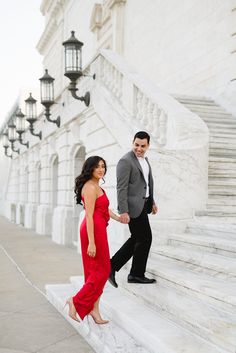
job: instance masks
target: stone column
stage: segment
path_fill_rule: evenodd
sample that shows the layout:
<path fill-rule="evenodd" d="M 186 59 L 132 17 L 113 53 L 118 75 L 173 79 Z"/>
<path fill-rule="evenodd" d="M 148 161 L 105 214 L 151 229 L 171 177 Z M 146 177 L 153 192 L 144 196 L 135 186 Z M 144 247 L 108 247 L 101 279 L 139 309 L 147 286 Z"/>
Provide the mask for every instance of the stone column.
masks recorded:
<path fill-rule="evenodd" d="M 18 167 L 18 160 L 13 160 L 12 162 L 12 166 L 11 171 L 9 176 L 9 180 L 7 194 L 6 206 L 5 215 L 9 220 L 15 223 L 16 221 L 16 210 L 18 199 L 18 189 L 19 181 L 18 183 L 19 178 Z"/>
<path fill-rule="evenodd" d="M 72 244 L 72 232 L 73 226 L 72 222 L 73 216 L 73 199 L 71 196 L 71 192 L 73 188 L 73 185 L 71 185 L 71 163 L 69 154 L 68 131 L 64 130 L 60 134 L 57 139 L 58 163 L 58 191 L 57 204 L 53 210 L 52 231 L 52 240 L 59 244 Z"/>
<path fill-rule="evenodd" d="M 113 39 L 112 47 L 113 51 L 114 51 L 119 54 L 123 54 L 124 38 L 124 16 L 125 4 L 126 0 L 114 0 L 110 2 L 110 8 L 112 12 L 112 23 L 113 27 L 112 32 L 112 41 Z"/>
<path fill-rule="evenodd" d="M 38 159 L 37 153 L 36 153 L 32 151 L 29 156 L 28 163 L 28 196 L 27 201 L 25 207 L 25 227 L 31 229 L 35 229 L 36 227 L 36 214 L 38 203 L 37 192 L 38 194 L 37 185 L 37 181 L 38 179 L 37 174 L 40 167 L 41 169 L 41 165 Z"/>
<path fill-rule="evenodd" d="M 49 157 L 49 149 L 48 142 L 46 141 L 42 143 L 40 152 L 41 168 L 41 186 L 40 203 L 37 208 L 36 217 L 36 232 L 40 234 L 47 235 L 51 235 L 52 225 L 52 192 L 51 161 Z"/>

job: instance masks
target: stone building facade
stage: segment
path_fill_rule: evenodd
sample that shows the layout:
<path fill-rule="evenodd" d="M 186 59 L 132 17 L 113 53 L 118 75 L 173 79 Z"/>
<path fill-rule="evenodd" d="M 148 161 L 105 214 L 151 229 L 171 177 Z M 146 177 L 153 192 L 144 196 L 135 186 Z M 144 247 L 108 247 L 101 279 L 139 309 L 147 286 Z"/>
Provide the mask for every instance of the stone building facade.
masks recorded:
<path fill-rule="evenodd" d="M 209 190 L 208 180 L 209 150 L 210 145 L 208 124 L 196 113 L 182 103 L 186 97 L 192 102 L 194 97 L 209 98 L 212 106 L 214 101 L 229 112 L 236 114 L 236 58 L 236 0 L 230 0 L 102 0 L 42 0 L 41 11 L 45 19 L 45 28 L 37 45 L 38 50 L 43 57 L 42 71 L 46 68 L 55 80 L 55 103 L 51 109 L 51 118 L 55 119 L 60 115 L 61 123 L 59 128 L 46 120 L 43 108 L 39 113 L 35 131 L 42 131 L 42 140 L 26 132 L 23 138 L 29 141 L 29 149 L 16 142 L 21 154 L 12 153 L 12 159 L 1 156 L 4 173 L 1 177 L 2 186 L 1 199 L 1 211 L 8 219 L 27 228 L 35 229 L 38 234 L 49 235 L 56 243 L 78 247 L 78 228 L 82 207 L 75 205 L 73 189 L 75 177 L 79 174 L 84 160 L 91 155 L 101 155 L 107 162 L 108 169 L 104 186 L 109 197 L 111 206 L 116 211 L 116 182 L 115 171 L 118 159 L 131 148 L 133 135 L 139 130 L 145 130 L 151 134 L 151 146 L 148 154 L 155 180 L 155 198 L 159 208 L 158 216 L 150 216 L 154 236 L 151 254 L 153 260 L 160 244 L 166 244 L 170 233 L 185 230 L 188 223 L 194 220 L 195 215 L 206 210 Z M 82 102 L 73 98 L 68 90 L 68 80 L 64 75 L 64 49 L 61 43 L 69 37 L 72 30 L 83 43 L 83 67 L 85 75 L 78 80 L 77 85 L 80 96 L 90 91 L 91 101 L 88 107 Z M 128 227 L 110 222 L 109 229 L 111 253 L 122 243 Z M 157 299 L 150 296 L 151 303 L 155 308 Z M 24 106 L 18 101 L 17 108 Z M 234 208 L 236 202 L 231 200 Z"/>

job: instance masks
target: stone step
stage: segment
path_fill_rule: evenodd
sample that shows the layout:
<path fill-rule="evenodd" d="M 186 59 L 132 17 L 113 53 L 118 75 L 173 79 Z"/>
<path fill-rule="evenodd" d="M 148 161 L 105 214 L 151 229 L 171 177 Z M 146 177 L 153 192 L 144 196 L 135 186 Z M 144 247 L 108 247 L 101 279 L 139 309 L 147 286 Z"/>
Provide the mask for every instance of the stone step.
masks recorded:
<path fill-rule="evenodd" d="M 215 165 L 213 169 L 211 164 L 210 166 L 209 164 L 208 175 L 209 177 L 230 178 L 235 178 L 236 169 L 236 165 L 224 164 L 224 168 L 222 167 L 222 163 Z"/>
<path fill-rule="evenodd" d="M 236 133 L 236 124 L 229 125 L 228 123 L 220 122 L 209 121 L 208 120 L 207 125 L 210 131 L 226 131 L 226 132 L 230 131 L 234 133 Z"/>
<path fill-rule="evenodd" d="M 194 114 L 197 114 L 205 123 L 209 124 L 213 123 L 218 124 L 225 124 L 231 126 L 235 126 L 236 124 L 236 119 L 231 116 L 230 114 L 213 112 L 199 112 L 195 111 Z"/>
<path fill-rule="evenodd" d="M 188 248 L 218 254 L 229 257 L 235 259 L 236 257 L 236 239 L 225 237 L 219 237 L 213 238 L 215 237 L 199 234 L 184 233 L 182 234 L 170 234 L 169 239 L 169 244 L 172 245 L 188 247 Z"/>
<path fill-rule="evenodd" d="M 208 101 L 200 100 L 202 101 L 190 100 L 185 99 L 183 100 L 181 99 L 182 104 L 183 104 L 194 109 L 201 109 L 201 108 L 205 109 L 209 108 L 209 110 L 212 109 L 220 109 L 224 111 L 226 111 L 218 105 L 213 101 Z"/>
<path fill-rule="evenodd" d="M 236 189 L 231 186 L 227 187 L 226 186 L 223 190 L 221 186 L 209 186 L 208 190 L 208 194 L 210 198 L 212 194 L 213 195 L 216 196 L 216 195 L 223 196 L 236 196 Z"/>
<path fill-rule="evenodd" d="M 73 284 L 50 284 L 45 286 L 47 298 L 75 329 L 91 346 L 96 352 L 104 352 L 108 353 L 124 351 L 124 352 L 128 349 L 135 351 L 136 350 L 141 353 L 149 353 L 150 351 L 146 349 L 123 329 L 123 328 L 116 325 L 111 313 L 109 318 L 103 304 L 103 300 L 101 300 L 101 310 L 103 313 L 104 318 L 108 318 L 113 320 L 108 325 L 101 327 L 100 325 L 96 325 L 88 315 L 80 324 L 69 318 L 68 313 L 68 308 L 62 309 L 67 298 L 75 294 L 75 289 Z M 110 288 L 106 288 L 104 292 L 104 297 L 109 296 Z M 120 338 L 120 342 L 116 341 L 118 336 Z"/>
<path fill-rule="evenodd" d="M 171 245 L 165 245 L 159 246 L 156 252 L 157 255 L 166 257 L 180 261 L 194 266 L 190 268 L 195 268 L 200 271 L 210 271 L 221 276 L 224 274 L 223 278 L 227 278 L 228 276 L 236 277 L 236 257 L 233 259 L 222 255 L 191 249 L 191 251 L 185 248 L 171 246 Z"/>
<path fill-rule="evenodd" d="M 235 153 L 235 158 L 236 156 L 236 143 L 232 144 L 228 145 L 230 144 L 225 144 L 211 143 L 210 146 L 210 150 L 215 149 L 213 150 L 217 149 L 229 151 L 234 151 Z"/>
<path fill-rule="evenodd" d="M 220 145 L 217 147 L 212 148 L 210 144 L 209 153 L 209 157 L 213 156 L 218 157 L 230 157 L 235 158 L 236 154 L 236 148 L 235 150 L 230 148 L 220 147 Z"/>
<path fill-rule="evenodd" d="M 236 326 L 236 316 L 219 308 L 213 307 L 197 298 L 193 298 L 187 294 L 179 291 L 171 285 L 169 286 L 160 282 L 156 285 L 149 286 L 133 284 L 128 284 L 126 279 L 128 274 L 121 270 L 117 275 L 117 280 L 119 284 L 119 289 L 112 289 L 116 292 L 120 291 L 136 302 L 138 296 L 140 302 L 141 299 L 142 304 L 152 306 L 155 310 L 156 313 L 160 313 L 163 318 L 165 317 L 180 326 L 224 349 L 226 349 L 232 352 L 236 342 L 236 335 L 234 335 Z M 76 292 L 80 288 L 75 277 L 74 282 Z M 145 315 L 145 311 L 141 314 Z"/>
<path fill-rule="evenodd" d="M 199 115 L 199 116 L 202 114 L 212 114 L 220 114 L 232 116 L 231 114 L 218 106 L 214 105 L 195 104 L 193 103 L 180 103 L 182 104 L 189 110 L 193 113 Z"/>
<path fill-rule="evenodd" d="M 236 197 L 236 196 L 233 195 L 233 196 L 216 195 L 215 195 L 213 194 L 209 196 L 208 199 L 209 200 L 222 202 L 220 201 L 223 200 L 226 202 L 235 201 Z"/>
<path fill-rule="evenodd" d="M 191 222 L 189 222 L 186 228 L 186 232 L 188 233 L 200 235 L 204 236 L 206 235 L 223 237 L 224 238 L 235 240 L 236 238 L 236 222 L 235 220 L 235 224 L 231 223 L 227 223 L 220 221 L 216 221 L 212 222 L 211 218 L 208 219 L 204 221 L 200 218 L 195 216 L 195 220 Z"/>
<path fill-rule="evenodd" d="M 222 136 L 213 136 L 211 134 L 209 140 L 215 142 L 213 141 L 218 142 L 232 143 L 234 144 L 236 140 L 236 132 L 234 135 Z"/>
<path fill-rule="evenodd" d="M 197 106 L 186 104 L 185 106 L 190 110 L 193 112 L 198 114 L 202 116 L 206 115 L 207 116 L 215 115 L 224 117 L 229 117 L 232 119 L 234 119 L 233 115 L 229 112 L 218 106 L 213 106 L 195 105 Z"/>
<path fill-rule="evenodd" d="M 207 204 L 209 205 L 213 205 L 228 206 L 236 206 L 236 196 L 228 197 L 222 197 L 216 196 L 218 197 L 212 197 L 212 196 L 208 198 Z"/>
<path fill-rule="evenodd" d="M 231 135 L 235 136 L 235 131 L 236 129 L 232 128 L 231 130 L 229 127 L 221 127 L 217 125 L 215 125 L 210 127 L 209 126 L 210 135 L 220 134 Z"/>
<path fill-rule="evenodd" d="M 201 114 L 201 116 L 200 116 L 206 123 L 210 122 L 221 123 L 232 125 L 236 125 L 236 119 L 232 118 L 230 118 L 230 116 L 223 115 L 223 116 L 221 115 L 217 116 L 219 115 L 208 114 L 210 115 L 205 114 Z"/>
<path fill-rule="evenodd" d="M 210 135 L 209 142 L 210 140 L 210 145 L 211 143 L 222 144 L 226 144 L 228 148 L 229 147 L 231 146 L 229 145 L 234 145 L 236 140 L 236 133 L 235 136 L 231 138 L 227 137 L 226 138 L 220 137 L 214 137 L 216 136 L 212 137 Z"/>
<path fill-rule="evenodd" d="M 216 170 L 217 172 L 224 171 L 227 173 L 235 172 L 236 168 L 236 160 L 235 158 L 231 156 L 225 157 L 220 157 L 210 156 L 209 159 L 209 163 L 208 168 L 209 166 L 209 171 L 212 170 Z M 214 157 L 214 161 L 213 159 Z"/>
<path fill-rule="evenodd" d="M 219 146 L 223 145 L 227 145 L 225 146 L 229 147 L 233 145 L 235 145 L 236 137 L 236 133 L 235 136 L 231 138 L 214 137 L 210 137 L 209 142 L 210 140 L 210 145 L 213 144 L 218 144 Z"/>
<path fill-rule="evenodd" d="M 180 101 L 184 104 L 186 104 L 182 102 L 190 103 L 191 103 L 195 105 L 202 104 L 207 105 L 211 105 L 216 106 L 216 104 L 212 99 L 204 97 L 187 96 L 183 95 L 179 96 L 180 95 L 174 95 L 175 99 L 179 101 Z"/>
<path fill-rule="evenodd" d="M 150 259 L 146 270 L 153 275 L 152 276 L 156 278 L 158 283 L 171 285 L 174 288 L 194 297 L 202 300 L 206 303 L 229 312 L 234 312 L 236 315 L 236 282 L 235 277 L 230 277 L 231 280 L 213 276 L 195 269 L 191 264 L 187 264 L 173 259 L 161 257 L 156 255 L 155 259 Z"/>
<path fill-rule="evenodd" d="M 236 154 L 236 151 L 228 148 L 229 149 L 217 147 L 218 148 L 211 148 L 211 146 L 210 145 L 209 152 L 209 156 L 212 157 L 210 156 L 219 157 L 227 157 L 225 158 L 230 157 L 235 158 Z"/>
<path fill-rule="evenodd" d="M 236 178 L 234 178 L 227 176 L 222 176 L 218 177 L 211 175 L 208 179 L 208 185 L 224 186 L 229 187 L 229 186 L 233 186 L 236 187 Z"/>
<path fill-rule="evenodd" d="M 209 139 L 210 143 L 214 143 L 218 144 L 219 143 L 223 143 L 224 145 L 224 142 L 227 146 L 228 148 L 228 144 L 230 146 L 231 144 L 234 145 L 236 144 L 235 142 L 236 140 L 236 132 L 235 135 L 230 135 L 230 137 L 227 137 L 229 136 L 223 138 L 221 137 L 217 137 L 209 135 Z"/>
<path fill-rule="evenodd" d="M 208 107 L 204 108 L 205 107 L 198 107 L 200 108 L 195 108 L 190 110 L 196 112 L 202 117 L 208 117 L 210 118 L 215 116 L 216 117 L 220 119 L 228 119 L 234 121 L 236 121 L 236 119 L 232 114 L 228 112 L 223 109 L 219 108 L 214 108 L 212 107 L 208 109 Z"/>
<path fill-rule="evenodd" d="M 216 129 L 215 131 L 210 130 L 209 133 L 210 133 L 210 137 L 220 137 L 231 138 L 235 138 L 236 134 L 235 131 L 229 131 L 229 130 L 226 132 L 219 130 Z"/>
<path fill-rule="evenodd" d="M 236 177 L 236 169 L 227 169 L 213 168 L 209 168 L 208 170 L 208 174 L 209 178 L 220 178 L 224 179 L 231 178 L 235 179 Z M 235 166 L 236 167 L 236 164 Z"/>
<path fill-rule="evenodd" d="M 222 351 L 214 345 L 175 324 L 159 312 L 150 308 L 132 296 L 115 289 L 108 284 L 105 289 L 100 301 L 102 314 L 110 320 L 109 324 L 102 326 L 94 324 L 90 317 L 81 323 L 71 322 L 67 315 L 66 311 L 62 312 L 62 304 L 66 297 L 78 290 L 82 285 L 83 281 L 81 277 L 77 282 L 78 287 L 75 289 L 75 283 L 69 285 L 66 289 L 65 285 L 50 285 L 46 286 L 48 299 L 66 318 L 74 327 L 88 342 L 93 347 L 96 352 L 105 353 L 137 352 L 140 353 L 183 353 L 183 348 L 190 353 L 219 353 Z"/>
<path fill-rule="evenodd" d="M 200 116 L 203 120 L 207 120 L 211 121 L 216 119 L 217 121 L 220 120 L 225 121 L 223 122 L 228 122 L 236 123 L 236 119 L 229 113 L 228 113 L 223 110 L 217 109 L 191 109 L 191 111 Z"/>
<path fill-rule="evenodd" d="M 209 218 L 207 217 L 212 217 L 215 219 L 219 218 L 223 218 L 227 221 L 231 222 L 235 220 L 236 218 L 236 212 L 227 212 L 227 210 L 223 211 L 219 210 L 213 210 L 207 209 L 209 210 L 205 210 L 197 211 L 196 210 L 195 215 L 199 217 L 206 217 L 207 220 Z"/>
<path fill-rule="evenodd" d="M 183 104 L 193 107 L 193 108 L 199 108 L 205 108 L 209 107 L 209 109 L 223 109 L 221 110 L 225 111 L 224 108 L 223 108 L 216 103 L 212 100 L 200 100 L 190 99 L 192 100 L 185 99 L 181 99 L 181 101 L 187 102 Z"/>
<path fill-rule="evenodd" d="M 214 156 L 210 156 L 209 160 L 209 164 L 214 163 L 231 163 L 231 165 L 234 165 L 236 162 L 236 157 L 234 158 L 229 156 L 229 157 Z"/>
<path fill-rule="evenodd" d="M 224 212 L 233 213 L 231 214 L 236 214 L 236 204 L 232 205 L 225 204 L 211 203 L 207 203 L 207 210 L 214 210 Z"/>

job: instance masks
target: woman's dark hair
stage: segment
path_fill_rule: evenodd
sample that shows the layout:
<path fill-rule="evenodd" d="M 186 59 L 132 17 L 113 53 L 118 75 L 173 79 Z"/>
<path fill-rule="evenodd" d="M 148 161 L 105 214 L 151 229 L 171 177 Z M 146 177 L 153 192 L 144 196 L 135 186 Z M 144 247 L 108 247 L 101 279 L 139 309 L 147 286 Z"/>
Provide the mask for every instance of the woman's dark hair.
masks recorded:
<path fill-rule="evenodd" d="M 81 204 L 81 192 L 83 187 L 86 182 L 92 178 L 92 175 L 94 170 L 98 165 L 101 160 L 104 164 L 105 168 L 105 173 L 106 175 L 107 168 L 105 160 L 101 157 L 97 156 L 92 156 L 88 158 L 87 158 L 83 165 L 81 173 L 78 177 L 75 178 L 75 185 L 74 189 L 76 202 L 77 204 Z"/>

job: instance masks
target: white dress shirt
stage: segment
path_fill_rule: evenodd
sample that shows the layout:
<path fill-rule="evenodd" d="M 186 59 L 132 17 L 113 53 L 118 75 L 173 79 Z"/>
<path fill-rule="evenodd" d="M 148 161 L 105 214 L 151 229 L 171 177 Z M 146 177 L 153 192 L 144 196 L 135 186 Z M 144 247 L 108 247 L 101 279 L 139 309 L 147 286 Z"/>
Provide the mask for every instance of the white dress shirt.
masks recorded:
<path fill-rule="evenodd" d="M 145 181 L 146 181 L 147 188 L 146 189 L 146 197 L 149 197 L 149 166 L 145 158 L 141 157 L 137 157 L 142 169 Z"/>

